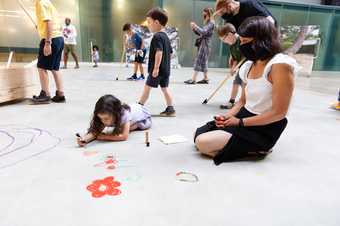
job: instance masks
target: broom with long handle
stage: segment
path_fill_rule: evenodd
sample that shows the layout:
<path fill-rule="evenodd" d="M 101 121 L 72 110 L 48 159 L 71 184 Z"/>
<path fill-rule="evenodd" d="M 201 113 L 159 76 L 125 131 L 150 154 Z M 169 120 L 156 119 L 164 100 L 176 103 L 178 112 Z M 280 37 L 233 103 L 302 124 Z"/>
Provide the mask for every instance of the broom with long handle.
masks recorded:
<path fill-rule="evenodd" d="M 121 69 L 124 62 L 124 58 L 126 53 L 126 50 L 125 43 L 123 43 L 123 47 L 120 61 L 119 68 Z M 117 74 L 116 79 L 118 82 L 119 78 L 119 74 Z"/>
<path fill-rule="evenodd" d="M 230 78 L 237 74 L 241 66 L 245 61 L 245 59 L 242 60 L 238 63 L 236 67 L 236 71 L 232 74 L 229 74 L 219 85 L 215 90 L 209 97 L 210 98 L 205 99 L 202 104 L 207 104 L 216 94 L 224 85 Z"/>

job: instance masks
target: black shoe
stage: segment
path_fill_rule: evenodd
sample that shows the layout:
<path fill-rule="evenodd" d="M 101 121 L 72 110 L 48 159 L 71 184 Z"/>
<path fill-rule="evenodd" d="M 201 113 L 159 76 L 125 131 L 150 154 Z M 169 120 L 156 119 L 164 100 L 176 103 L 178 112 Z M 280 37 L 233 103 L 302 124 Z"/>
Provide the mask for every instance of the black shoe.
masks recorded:
<path fill-rule="evenodd" d="M 176 112 L 173 106 L 169 106 L 165 109 L 166 110 L 162 112 L 161 111 L 160 116 L 167 117 L 174 117 L 176 116 Z"/>
<path fill-rule="evenodd" d="M 209 84 L 209 80 L 204 79 L 202 80 L 197 82 L 197 84 Z"/>
<path fill-rule="evenodd" d="M 142 74 L 139 78 L 135 79 L 138 80 L 145 80 L 145 76 Z"/>
<path fill-rule="evenodd" d="M 196 84 L 196 82 L 191 79 L 184 81 L 185 84 L 192 85 Z"/>
<path fill-rule="evenodd" d="M 229 103 L 222 105 L 220 105 L 220 109 L 229 109 L 234 108 L 232 107 L 236 104 L 234 103 L 229 102 Z"/>
<path fill-rule="evenodd" d="M 127 78 L 127 80 L 134 81 L 138 79 L 136 75 L 136 74 L 132 75 L 131 77 Z"/>
<path fill-rule="evenodd" d="M 61 94 L 57 91 L 56 90 L 56 94 L 51 100 L 56 103 L 62 103 L 66 102 L 66 99 L 64 95 L 59 95 Z"/>
<path fill-rule="evenodd" d="M 32 101 L 36 104 L 49 104 L 51 101 L 51 97 L 49 96 L 47 96 L 46 92 L 42 90 L 41 91 L 39 95 L 40 96 L 33 96 Z"/>

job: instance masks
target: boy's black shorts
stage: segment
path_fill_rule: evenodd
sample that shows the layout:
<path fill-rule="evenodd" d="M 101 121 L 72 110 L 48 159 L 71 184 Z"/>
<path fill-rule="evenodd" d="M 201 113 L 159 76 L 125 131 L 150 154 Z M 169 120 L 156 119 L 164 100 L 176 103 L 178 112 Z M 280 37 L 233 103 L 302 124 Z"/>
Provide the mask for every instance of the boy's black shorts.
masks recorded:
<path fill-rule="evenodd" d="M 167 88 L 169 85 L 169 76 L 159 75 L 155 78 L 150 74 L 149 75 L 147 79 L 146 84 L 147 85 L 154 88 L 158 88 L 158 86 L 161 86 L 161 88 Z"/>
<path fill-rule="evenodd" d="M 64 46 L 64 41 L 63 37 L 59 37 L 57 38 L 53 38 L 52 41 L 51 46 L 52 50 L 52 54 L 48 56 L 44 56 L 43 50 L 44 50 L 45 43 L 45 39 L 42 39 L 40 43 L 39 53 L 38 58 L 38 62 L 37 66 L 38 68 L 52 71 L 58 71 L 60 67 L 60 63 Z"/>
<path fill-rule="evenodd" d="M 141 56 L 137 53 L 136 52 L 135 58 L 135 62 L 140 64 L 144 63 L 145 58 L 146 54 L 146 50 L 145 49 L 141 51 L 143 51 L 143 56 Z"/>

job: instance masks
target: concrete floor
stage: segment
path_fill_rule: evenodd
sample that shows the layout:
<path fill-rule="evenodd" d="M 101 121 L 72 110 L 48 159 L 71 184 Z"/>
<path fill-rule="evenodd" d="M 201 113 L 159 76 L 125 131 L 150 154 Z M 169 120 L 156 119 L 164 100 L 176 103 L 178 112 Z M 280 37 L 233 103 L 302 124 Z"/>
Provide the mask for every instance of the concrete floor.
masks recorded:
<path fill-rule="evenodd" d="M 96 69 L 84 64 L 80 70 L 64 70 L 67 99 L 67 104 L 56 104 L 37 106 L 22 102 L 0 107 L 0 226 L 104 226 L 108 225 L 155 226 L 241 226 L 250 225 L 273 226 L 340 226 L 340 220 L 340 147 L 340 113 L 329 109 L 328 105 L 336 99 L 337 89 L 340 85 L 340 76 L 330 76 L 306 78 L 298 78 L 294 98 L 289 117 L 289 126 L 276 146 L 273 154 L 263 161 L 255 162 L 237 162 L 215 166 L 212 161 L 199 155 L 191 142 L 195 128 L 212 119 L 213 115 L 221 111 L 217 108 L 226 98 L 226 91 L 222 92 L 207 105 L 200 104 L 223 78 L 223 70 L 211 70 L 210 77 L 212 82 L 208 85 L 187 86 L 181 83 L 190 77 L 191 69 L 173 70 L 171 89 L 174 94 L 177 118 L 154 118 L 151 132 L 151 148 L 144 147 L 144 132 L 133 132 L 127 142 L 116 143 L 96 142 L 83 149 L 76 148 L 74 134 L 87 128 L 95 102 L 101 95 L 111 93 L 128 103 L 136 102 L 142 90 L 143 82 L 129 82 L 121 80 L 130 74 L 130 69 L 105 66 Z M 122 183 L 119 196 L 106 196 L 95 200 L 85 188 L 94 180 L 112 176 Z M 154 90 L 147 105 L 155 115 L 165 108 L 160 90 Z M 178 134 L 188 138 L 190 142 L 167 146 L 158 141 L 159 136 Z M 93 166 L 112 154 L 118 157 L 118 167 L 113 170 Z M 178 182 L 175 174 L 180 171 L 192 172 L 200 178 L 198 183 Z M 84 156 L 84 151 L 98 151 L 94 156 Z M 12 139 L 4 133 L 9 132 L 16 139 L 10 147 Z M 117 74 L 121 77 L 120 81 L 113 80 Z"/>

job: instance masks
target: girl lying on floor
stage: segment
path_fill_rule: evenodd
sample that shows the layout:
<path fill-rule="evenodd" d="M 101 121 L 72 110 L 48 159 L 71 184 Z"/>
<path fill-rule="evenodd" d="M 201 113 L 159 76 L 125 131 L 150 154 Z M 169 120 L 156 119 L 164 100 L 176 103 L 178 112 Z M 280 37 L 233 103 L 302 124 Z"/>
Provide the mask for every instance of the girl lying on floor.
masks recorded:
<path fill-rule="evenodd" d="M 146 130 L 150 128 L 152 124 L 151 119 L 151 115 L 147 109 L 144 106 L 137 104 L 128 105 L 124 104 L 118 99 L 112 95 L 104 95 L 97 101 L 90 126 L 86 135 L 82 137 L 78 136 L 77 141 L 78 145 L 81 147 L 87 146 L 85 145 L 95 140 L 108 141 L 125 141 L 128 139 L 130 131 L 141 130 Z"/>

